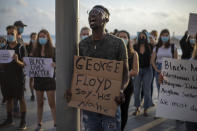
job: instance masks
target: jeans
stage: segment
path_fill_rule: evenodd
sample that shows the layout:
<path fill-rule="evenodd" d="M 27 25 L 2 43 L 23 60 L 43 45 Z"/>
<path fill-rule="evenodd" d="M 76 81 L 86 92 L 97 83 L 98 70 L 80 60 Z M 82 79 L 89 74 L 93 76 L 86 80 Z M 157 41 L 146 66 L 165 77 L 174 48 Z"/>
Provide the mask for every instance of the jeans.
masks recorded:
<path fill-rule="evenodd" d="M 134 77 L 134 100 L 135 98 L 134 105 L 136 107 L 140 107 L 141 100 L 140 99 L 141 88 L 143 88 L 144 95 L 144 106 L 143 104 L 144 109 L 148 109 L 151 105 L 152 100 L 151 95 L 151 84 L 153 75 L 152 71 L 152 67 L 150 66 L 145 68 L 141 68 L 139 69 L 139 73 L 138 75 Z M 142 86 L 143 84 L 143 87 Z"/>
<path fill-rule="evenodd" d="M 155 71 L 156 84 L 158 91 L 158 95 L 160 91 L 159 77 L 159 73 Z M 161 70 L 162 66 L 162 63 L 156 63 L 157 69 L 160 70 Z"/>
<path fill-rule="evenodd" d="M 97 113 L 84 110 L 83 111 L 83 122 L 85 130 L 86 131 L 121 131 L 121 116 L 120 107 L 118 107 L 118 109 L 116 113 L 115 117 L 112 117 L 104 115 Z"/>

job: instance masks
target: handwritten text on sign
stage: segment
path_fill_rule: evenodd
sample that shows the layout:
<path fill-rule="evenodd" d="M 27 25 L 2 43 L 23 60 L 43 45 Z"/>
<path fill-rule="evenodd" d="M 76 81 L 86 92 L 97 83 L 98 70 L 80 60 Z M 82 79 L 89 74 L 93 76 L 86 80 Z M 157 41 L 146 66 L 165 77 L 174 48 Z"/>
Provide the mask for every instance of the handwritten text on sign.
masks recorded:
<path fill-rule="evenodd" d="M 122 80 L 123 61 L 108 60 L 95 58 L 75 56 L 74 59 L 74 70 L 71 91 L 72 89 L 72 97 L 69 106 L 75 107 L 86 110 L 103 114 L 111 116 L 115 116 L 115 114 L 117 110 L 117 105 L 114 100 L 117 95 L 119 97 Z"/>
<path fill-rule="evenodd" d="M 51 58 L 44 58 L 28 57 L 24 57 L 24 61 L 26 65 L 24 69 L 25 74 L 30 77 L 51 77 L 52 79 L 54 72 L 54 68 L 52 66 L 52 62 L 53 62 Z"/>
<path fill-rule="evenodd" d="M 13 56 L 15 52 L 14 50 L 0 50 L 0 63 L 9 63 L 13 60 Z"/>
<path fill-rule="evenodd" d="M 197 70 L 197 64 L 196 60 L 180 60 L 168 59 L 164 59 L 163 63 L 162 64 L 162 73 L 164 76 L 164 81 L 162 85 L 161 86 L 159 97 L 159 101 L 158 106 L 156 112 L 156 116 L 172 119 L 197 122 Z"/>

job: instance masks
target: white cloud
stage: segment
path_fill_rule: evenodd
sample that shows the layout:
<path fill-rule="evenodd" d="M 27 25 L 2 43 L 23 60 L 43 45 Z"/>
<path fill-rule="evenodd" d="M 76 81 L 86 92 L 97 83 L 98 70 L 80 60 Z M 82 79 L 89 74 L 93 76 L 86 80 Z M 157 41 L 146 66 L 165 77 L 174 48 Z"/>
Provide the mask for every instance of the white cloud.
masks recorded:
<path fill-rule="evenodd" d="M 22 6 L 27 7 L 28 5 L 28 3 L 24 0 L 17 0 L 16 3 Z"/>

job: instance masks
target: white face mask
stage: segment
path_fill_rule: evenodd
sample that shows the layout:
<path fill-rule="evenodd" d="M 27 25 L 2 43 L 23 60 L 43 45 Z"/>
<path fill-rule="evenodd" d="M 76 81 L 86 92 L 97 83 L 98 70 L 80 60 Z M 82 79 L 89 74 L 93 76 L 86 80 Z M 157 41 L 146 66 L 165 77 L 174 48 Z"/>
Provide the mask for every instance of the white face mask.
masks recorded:
<path fill-rule="evenodd" d="M 82 37 L 81 35 L 81 40 L 83 40 L 89 36 L 87 35 L 83 35 Z"/>
<path fill-rule="evenodd" d="M 121 39 L 123 40 L 125 45 L 127 46 L 128 44 L 128 40 L 124 38 Z"/>

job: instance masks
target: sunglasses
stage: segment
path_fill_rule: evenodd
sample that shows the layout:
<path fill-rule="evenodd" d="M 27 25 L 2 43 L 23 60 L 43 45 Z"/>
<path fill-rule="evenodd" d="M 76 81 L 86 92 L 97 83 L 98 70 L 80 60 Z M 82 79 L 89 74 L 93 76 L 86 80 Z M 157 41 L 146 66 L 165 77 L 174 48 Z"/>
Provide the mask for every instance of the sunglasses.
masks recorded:
<path fill-rule="evenodd" d="M 89 15 L 93 15 L 97 16 L 97 15 L 101 14 L 106 17 L 109 16 L 107 14 L 103 9 L 99 8 L 94 8 L 89 12 L 88 13 Z"/>

